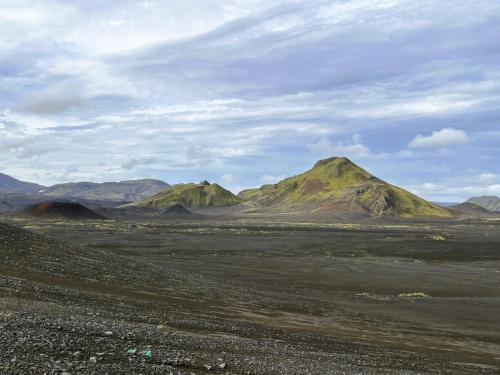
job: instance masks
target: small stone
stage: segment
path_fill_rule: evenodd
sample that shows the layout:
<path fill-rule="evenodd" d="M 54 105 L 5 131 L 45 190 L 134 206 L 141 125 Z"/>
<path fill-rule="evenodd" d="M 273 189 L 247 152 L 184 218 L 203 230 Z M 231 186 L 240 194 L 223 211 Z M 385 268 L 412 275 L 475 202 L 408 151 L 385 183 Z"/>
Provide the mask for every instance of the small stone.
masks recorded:
<path fill-rule="evenodd" d="M 113 332 L 111 331 L 105 331 L 104 334 L 106 336 L 112 336 L 113 334 Z"/>
<path fill-rule="evenodd" d="M 220 364 L 217 366 L 221 369 L 225 369 L 226 367 L 226 363 L 224 362 Z"/>
<path fill-rule="evenodd" d="M 97 363 L 97 357 L 95 356 L 91 356 L 89 360 L 91 363 Z"/>

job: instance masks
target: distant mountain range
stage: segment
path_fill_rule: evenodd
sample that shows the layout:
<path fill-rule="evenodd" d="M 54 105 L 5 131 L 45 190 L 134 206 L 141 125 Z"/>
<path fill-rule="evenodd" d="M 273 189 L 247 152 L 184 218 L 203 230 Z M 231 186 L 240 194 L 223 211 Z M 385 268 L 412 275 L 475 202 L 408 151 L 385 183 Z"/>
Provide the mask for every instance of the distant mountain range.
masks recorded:
<path fill-rule="evenodd" d="M 243 190 L 237 195 L 217 184 L 208 182 L 176 184 L 171 186 L 163 181 L 150 179 L 100 183 L 84 182 L 59 184 L 49 187 L 21 181 L 0 173 L 0 210 L 9 211 L 21 209 L 48 200 L 66 202 L 74 202 L 94 207 L 121 207 L 133 210 L 167 210 L 174 206 L 176 211 L 188 209 L 198 209 L 235 206 L 233 212 L 280 213 L 293 214 L 344 215 L 348 214 L 410 218 L 425 217 L 448 218 L 463 216 L 482 216 L 495 215 L 492 211 L 500 211 L 500 197 L 485 197 L 471 198 L 465 203 L 448 206 L 432 203 L 396 186 L 390 184 L 374 176 L 345 157 L 334 157 L 318 161 L 310 170 L 296 176 L 285 179 L 275 184 L 264 185 L 259 188 Z"/>
<path fill-rule="evenodd" d="M 41 190 L 45 188 L 44 186 L 33 183 L 25 182 L 12 177 L 5 174 L 0 173 L 0 192 L 7 193 L 37 193 Z"/>
<path fill-rule="evenodd" d="M 500 212 L 500 198 L 496 196 L 483 196 L 479 197 L 472 197 L 465 202 L 475 204 L 484 208 L 490 211 L 496 212 Z"/>
<path fill-rule="evenodd" d="M 116 206 L 136 201 L 155 194 L 170 187 L 170 185 L 163 181 L 151 179 L 133 180 L 117 182 L 106 182 L 102 183 L 84 182 L 69 183 L 59 184 L 47 187 L 37 184 L 22 181 L 4 174 L 0 174 L 0 211 L 13 211 L 28 207 L 28 206 L 50 200 L 55 200 L 65 202 L 76 202 L 84 205 L 97 206 Z"/>
<path fill-rule="evenodd" d="M 170 185 L 160 180 L 148 179 L 142 179 L 140 180 L 133 180 L 117 182 L 108 182 L 100 183 L 84 182 L 57 184 L 42 190 L 41 194 L 48 197 L 67 197 L 97 200 L 122 201 L 135 201 L 155 194 L 170 187 Z"/>
<path fill-rule="evenodd" d="M 395 216 L 408 218 L 421 217 L 454 217 L 453 211 L 431 203 L 405 190 L 389 184 L 374 176 L 344 157 L 336 157 L 318 161 L 313 168 L 299 175 L 285 179 L 273 185 L 264 185 L 257 189 L 242 190 L 238 195 L 242 200 L 253 203 L 256 208 L 261 207 L 270 210 L 289 212 L 326 214 L 331 213 L 351 213 L 364 214 L 372 216 Z"/>
<path fill-rule="evenodd" d="M 481 206 L 474 203 L 466 202 L 454 205 L 448 207 L 453 209 L 463 214 L 468 216 L 479 217 L 491 217 L 496 215 L 496 212 L 491 211 Z"/>

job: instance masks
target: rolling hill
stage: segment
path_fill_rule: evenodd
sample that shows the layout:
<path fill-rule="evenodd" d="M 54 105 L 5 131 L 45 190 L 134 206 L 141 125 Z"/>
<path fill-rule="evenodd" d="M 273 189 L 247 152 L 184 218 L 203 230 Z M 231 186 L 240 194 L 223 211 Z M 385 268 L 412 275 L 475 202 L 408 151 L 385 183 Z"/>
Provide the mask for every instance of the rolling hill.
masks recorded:
<path fill-rule="evenodd" d="M 217 184 L 211 184 L 205 181 L 198 184 L 190 183 L 173 185 L 168 189 L 158 193 L 152 196 L 131 204 L 127 207 L 140 207 L 167 208 L 179 204 L 187 208 L 197 208 L 220 207 L 236 205 L 242 203 L 242 199 Z"/>
<path fill-rule="evenodd" d="M 332 213 L 343 213 L 366 214 L 372 216 L 394 216 L 407 218 L 422 217 L 450 217 L 454 215 L 453 211 L 431 203 L 405 190 L 380 180 L 344 157 L 335 157 L 318 161 L 313 168 L 299 175 L 285 179 L 273 185 L 264 185 L 257 189 L 242 190 L 238 195 L 242 200 L 252 203 L 252 205 L 274 211 L 323 214 Z"/>

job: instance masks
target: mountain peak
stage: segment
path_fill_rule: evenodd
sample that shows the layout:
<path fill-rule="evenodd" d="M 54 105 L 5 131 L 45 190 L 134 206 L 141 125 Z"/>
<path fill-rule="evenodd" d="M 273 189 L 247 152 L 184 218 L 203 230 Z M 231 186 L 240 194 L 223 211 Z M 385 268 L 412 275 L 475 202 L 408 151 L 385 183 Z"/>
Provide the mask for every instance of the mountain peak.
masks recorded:
<path fill-rule="evenodd" d="M 348 180 L 351 185 L 354 183 L 363 183 L 372 180 L 378 180 L 371 174 L 356 164 L 346 157 L 330 157 L 332 158 L 323 159 L 318 161 L 314 164 L 313 168 L 306 172 L 309 177 L 326 182 L 330 182 L 337 180 L 341 182 L 340 180 Z"/>
<path fill-rule="evenodd" d="M 329 157 L 331 158 L 327 158 L 319 160 L 315 163 L 313 168 L 315 168 L 327 165 L 333 164 L 340 165 L 340 164 L 351 165 L 355 166 L 355 165 L 351 160 L 346 157 Z"/>

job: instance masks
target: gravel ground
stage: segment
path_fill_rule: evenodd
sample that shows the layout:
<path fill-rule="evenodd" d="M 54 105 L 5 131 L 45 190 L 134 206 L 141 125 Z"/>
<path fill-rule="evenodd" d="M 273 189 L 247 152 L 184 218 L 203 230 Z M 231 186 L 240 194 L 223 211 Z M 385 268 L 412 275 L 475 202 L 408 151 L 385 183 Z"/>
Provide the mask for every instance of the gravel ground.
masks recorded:
<path fill-rule="evenodd" d="M 99 232 L 90 224 L 78 224 L 79 240 L 69 241 L 75 237 L 75 228 L 46 223 L 36 231 L 50 233 L 50 237 L 0 223 L 0 374 L 338 374 L 499 374 L 494 355 L 485 360 L 490 343 L 495 349 L 498 336 L 483 337 L 484 352 L 465 356 L 468 348 L 459 353 L 442 354 L 450 349 L 444 345 L 430 350 L 412 349 L 412 340 L 432 339 L 438 332 L 414 338 L 400 327 L 401 338 L 388 342 L 370 337 L 370 327 L 366 327 L 366 335 L 362 334 L 367 320 L 359 321 L 359 331 L 349 334 L 333 329 L 323 310 L 332 309 L 332 302 L 325 300 L 324 289 L 311 290 L 296 301 L 280 286 L 266 288 L 251 281 L 231 277 L 227 280 L 213 276 L 215 265 L 205 260 L 207 271 L 200 265 L 194 267 L 191 261 L 200 257 L 188 252 L 176 258 L 148 257 L 125 251 L 119 253 L 110 242 L 108 228 Z M 357 297 L 354 303 L 361 312 L 375 300 L 369 294 Z M 348 305 L 337 305 L 338 311 L 334 319 L 346 319 Z M 120 241 L 130 243 L 119 228 L 121 224 L 116 224 L 113 232 Z M 132 232 L 142 241 L 144 234 L 138 225 Z M 458 334 L 448 329 L 445 334 L 451 343 Z M 461 343 L 471 340 L 477 345 L 479 338 L 471 336 L 462 339 Z M 394 309 L 405 302 L 393 298 Z M 256 314 L 263 311 L 267 306 L 266 320 Z M 396 330 L 387 324 L 386 328 L 392 336 Z M 248 303 L 253 300 L 255 309 L 248 309 Z M 372 319 L 373 326 L 386 324 Z M 221 250 L 220 240 L 225 234 L 219 234 L 217 241 Z M 413 303 L 413 309 L 427 307 Z M 298 322 L 298 317 L 305 317 L 306 323 Z M 235 237 L 227 237 L 227 243 L 232 243 Z M 293 316 L 295 320 L 286 319 L 282 316 Z M 241 265 L 234 263 L 235 271 Z M 252 258 L 244 261 L 250 265 Z M 313 312 L 314 305 L 319 312 Z"/>

